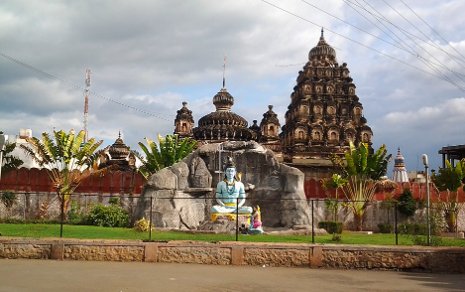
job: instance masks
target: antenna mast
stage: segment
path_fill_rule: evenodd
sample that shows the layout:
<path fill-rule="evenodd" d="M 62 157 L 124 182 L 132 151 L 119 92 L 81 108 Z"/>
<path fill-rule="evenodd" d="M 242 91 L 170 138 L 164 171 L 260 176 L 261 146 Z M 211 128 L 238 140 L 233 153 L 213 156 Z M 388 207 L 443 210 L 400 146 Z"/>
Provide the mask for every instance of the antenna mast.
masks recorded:
<path fill-rule="evenodd" d="M 83 118 L 84 130 L 85 134 L 84 138 L 84 142 L 87 142 L 88 134 L 88 127 L 87 129 L 88 121 L 88 105 L 89 97 L 90 81 L 91 71 L 90 69 L 86 69 L 85 78 L 85 82 L 84 101 L 84 120 Z"/>

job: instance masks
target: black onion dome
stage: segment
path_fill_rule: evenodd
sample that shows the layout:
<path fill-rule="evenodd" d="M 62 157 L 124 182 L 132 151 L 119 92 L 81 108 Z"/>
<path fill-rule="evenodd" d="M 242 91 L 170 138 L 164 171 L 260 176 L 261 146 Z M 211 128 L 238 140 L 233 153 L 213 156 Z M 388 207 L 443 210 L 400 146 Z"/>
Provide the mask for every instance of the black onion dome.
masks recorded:
<path fill-rule="evenodd" d="M 234 103 L 234 99 L 225 88 L 222 88 L 213 98 L 213 103 L 215 106 L 217 111 L 227 110 L 231 110 L 230 109 Z"/>
<path fill-rule="evenodd" d="M 309 53 L 309 60 L 311 60 L 318 57 L 324 56 L 328 56 L 331 60 L 335 60 L 336 58 L 336 53 L 334 49 L 328 44 L 326 42 L 323 35 L 323 28 L 321 31 L 321 36 L 319 41 L 316 47 L 312 48 Z"/>
<path fill-rule="evenodd" d="M 217 110 L 208 114 L 199 119 L 197 127 L 193 129 L 194 138 L 197 140 L 212 140 L 216 141 L 237 140 L 242 141 L 255 140 L 257 135 L 254 131 L 247 128 L 248 123 L 244 118 L 237 114 L 230 111 L 231 108 L 234 103 L 234 98 L 229 94 L 225 88 L 222 88 L 213 98 L 213 102 Z"/>
<path fill-rule="evenodd" d="M 190 122 L 194 123 L 192 112 L 192 111 L 187 108 L 187 102 L 184 102 L 182 103 L 183 107 L 177 111 L 177 113 L 175 121 L 183 120 L 187 120 Z"/>
<path fill-rule="evenodd" d="M 110 155 L 112 160 L 123 159 L 124 159 L 128 156 L 130 151 L 128 146 L 124 144 L 123 140 L 122 140 L 120 134 L 119 136 L 111 146 L 109 147 L 108 152 Z"/>

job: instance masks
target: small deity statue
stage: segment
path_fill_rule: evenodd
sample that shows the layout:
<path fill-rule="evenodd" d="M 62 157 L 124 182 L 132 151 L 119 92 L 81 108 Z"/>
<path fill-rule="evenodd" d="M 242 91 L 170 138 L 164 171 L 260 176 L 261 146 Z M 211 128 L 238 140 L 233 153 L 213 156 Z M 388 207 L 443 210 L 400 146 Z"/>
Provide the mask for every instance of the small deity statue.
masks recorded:
<path fill-rule="evenodd" d="M 217 184 L 216 193 L 216 197 L 217 205 L 212 206 L 211 211 L 214 215 L 236 213 L 237 208 L 240 215 L 246 214 L 250 216 L 252 212 L 252 208 L 247 206 L 243 206 L 245 202 L 246 198 L 244 184 L 237 178 L 236 173 L 236 169 L 233 162 L 231 157 L 229 157 L 225 168 L 225 178 Z"/>
<path fill-rule="evenodd" d="M 260 234 L 264 232 L 262 228 L 261 213 L 261 211 L 259 205 L 257 205 L 253 207 L 253 211 L 251 219 L 251 223 L 249 228 L 248 233 L 253 234 Z"/>

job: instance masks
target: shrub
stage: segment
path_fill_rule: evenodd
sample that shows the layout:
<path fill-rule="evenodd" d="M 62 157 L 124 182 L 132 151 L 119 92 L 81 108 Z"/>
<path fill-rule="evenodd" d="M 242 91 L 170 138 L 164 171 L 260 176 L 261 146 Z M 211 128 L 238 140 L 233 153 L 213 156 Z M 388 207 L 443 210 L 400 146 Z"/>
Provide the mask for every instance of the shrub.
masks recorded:
<path fill-rule="evenodd" d="M 4 191 L 1 195 L 0 199 L 6 208 L 8 210 L 10 210 L 12 208 L 16 201 L 17 197 L 15 193 L 11 191 Z"/>
<path fill-rule="evenodd" d="M 96 204 L 92 209 L 89 214 L 88 219 L 90 224 L 98 226 L 111 227 L 127 227 L 129 223 L 129 218 L 128 214 L 122 207 L 115 205 L 110 205 L 106 206 L 101 204 Z"/>
<path fill-rule="evenodd" d="M 68 223 L 77 225 L 81 224 L 84 225 L 89 224 L 87 221 L 88 219 L 86 215 L 82 212 L 79 203 L 74 200 L 72 200 L 70 209 L 68 212 Z"/>
<path fill-rule="evenodd" d="M 426 246 L 428 245 L 427 241 L 427 237 L 423 236 L 419 236 L 415 235 L 416 236 L 413 236 L 412 240 L 415 245 L 419 245 Z M 431 236 L 430 239 L 430 245 L 433 246 L 440 246 L 442 243 L 442 238 L 435 236 Z"/>
<path fill-rule="evenodd" d="M 342 222 L 328 221 L 322 221 L 318 223 L 318 228 L 322 228 L 326 230 L 328 233 L 332 234 L 336 233 L 338 234 L 342 233 L 343 227 Z"/>
<path fill-rule="evenodd" d="M 426 235 L 427 233 L 427 225 L 425 224 L 420 224 L 414 223 L 416 224 L 400 224 L 398 225 L 398 229 L 399 233 L 403 234 L 418 235 Z"/>
<path fill-rule="evenodd" d="M 135 222 L 134 227 L 135 230 L 139 232 L 145 232 L 149 231 L 150 225 L 150 224 L 149 220 L 143 218 Z M 152 228 L 153 230 L 153 225 Z"/>
<path fill-rule="evenodd" d="M 401 214 L 403 214 L 408 217 L 414 215 L 415 212 L 417 208 L 416 207 L 416 202 L 413 198 L 411 191 L 408 189 L 404 189 L 403 193 L 399 196 L 398 201 L 398 209 Z"/>
<path fill-rule="evenodd" d="M 110 197 L 109 200 L 109 204 L 112 205 L 119 205 L 120 201 L 120 198 L 118 197 Z"/>
<path fill-rule="evenodd" d="M 381 223 L 377 225 L 380 233 L 392 233 L 393 229 L 393 226 L 391 224 L 387 223 Z"/>

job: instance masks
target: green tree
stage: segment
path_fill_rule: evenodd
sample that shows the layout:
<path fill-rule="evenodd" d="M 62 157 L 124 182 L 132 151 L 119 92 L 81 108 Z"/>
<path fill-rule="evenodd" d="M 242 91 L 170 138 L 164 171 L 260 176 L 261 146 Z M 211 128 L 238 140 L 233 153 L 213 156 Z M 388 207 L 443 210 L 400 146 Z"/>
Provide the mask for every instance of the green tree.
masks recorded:
<path fill-rule="evenodd" d="M 383 144 L 376 152 L 372 153 L 369 148 L 365 143 L 360 143 L 357 147 L 351 142 L 349 148 L 344 155 L 344 159 L 337 157 L 333 157 L 333 163 L 341 169 L 342 177 L 348 181 L 342 188 L 343 193 L 348 200 L 348 205 L 353 214 L 355 226 L 357 230 L 362 230 L 364 213 L 368 203 L 372 200 L 381 178 L 386 174 L 387 166 L 391 156 L 387 154 L 386 146 Z"/>
<path fill-rule="evenodd" d="M 334 174 L 330 177 L 332 178 L 323 179 L 322 182 L 323 188 L 327 190 L 334 189 L 335 191 L 335 197 L 333 198 L 328 197 L 326 201 L 326 206 L 327 204 L 328 209 L 332 210 L 333 214 L 333 221 L 337 222 L 337 214 L 339 210 L 339 197 L 338 190 L 344 186 L 348 181 L 345 179 L 339 174 Z"/>
<path fill-rule="evenodd" d="M 53 140 L 49 133 L 43 132 L 41 141 L 37 137 L 27 138 L 29 145 L 25 144 L 19 146 L 35 161 L 41 166 L 49 170 L 48 174 L 56 190 L 59 199 L 63 205 L 66 214 L 69 207 L 70 200 L 70 196 L 79 185 L 81 181 L 90 176 L 103 171 L 98 169 L 98 154 L 97 150 L 103 141 L 97 141 L 93 137 L 84 143 L 85 132 L 81 130 L 77 135 L 72 129 L 68 134 L 62 130 L 53 132 Z"/>
<path fill-rule="evenodd" d="M 7 142 L 4 147 L 3 152 L 2 170 L 2 174 L 5 174 L 10 171 L 19 168 L 23 163 L 23 161 L 19 158 L 11 154 L 14 150 L 16 147 L 16 143 L 11 143 Z M 2 130 L 1 132 L 0 130 L 0 134 L 3 134 Z"/>
<path fill-rule="evenodd" d="M 145 157 L 137 153 L 136 154 L 141 161 L 143 165 L 139 168 L 139 172 L 147 179 L 152 174 L 181 160 L 191 153 L 195 149 L 197 142 L 189 137 L 181 138 L 177 134 L 172 135 L 170 134 L 163 137 L 158 134 L 158 144 L 154 141 L 146 137 L 147 146 L 140 142 L 138 143 L 145 155 Z"/>
<path fill-rule="evenodd" d="M 458 189 L 463 186 L 463 181 L 465 178 L 465 160 L 461 160 L 455 167 L 448 161 L 446 161 L 446 168 L 440 168 L 438 174 L 433 174 L 432 181 L 439 191 L 443 192 L 446 195 L 440 194 L 438 198 L 438 203 L 444 214 L 448 229 L 451 232 L 457 231 L 456 230 L 457 217 L 462 205 L 458 200 Z"/>

